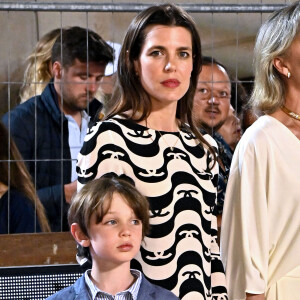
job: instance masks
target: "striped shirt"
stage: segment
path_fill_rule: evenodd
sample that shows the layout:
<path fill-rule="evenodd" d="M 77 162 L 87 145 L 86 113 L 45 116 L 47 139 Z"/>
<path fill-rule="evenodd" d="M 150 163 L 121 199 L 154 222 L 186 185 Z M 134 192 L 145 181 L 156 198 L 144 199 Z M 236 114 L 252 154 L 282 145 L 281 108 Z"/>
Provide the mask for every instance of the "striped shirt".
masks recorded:
<path fill-rule="evenodd" d="M 115 296 L 100 290 L 97 286 L 96 287 L 90 278 L 90 276 L 91 270 L 87 270 L 85 273 L 85 281 L 87 285 L 90 292 L 91 298 L 93 300 L 137 300 L 137 297 L 141 283 L 142 279 L 142 276 L 140 271 L 133 269 L 130 270 L 130 271 L 132 275 L 137 279 L 135 281 L 127 290 L 119 292 Z"/>
<path fill-rule="evenodd" d="M 224 269 L 221 261 L 217 239 L 217 219 L 214 213 L 216 202 L 219 169 L 217 163 L 212 168 L 213 156 L 207 152 L 207 148 L 201 145 L 187 127 L 181 128 L 179 132 L 159 132 L 118 116 L 111 119 L 95 123 L 87 132 L 84 143 L 79 155 L 77 168 L 78 176 L 78 190 L 85 184 L 108 173 L 113 173 L 130 177 L 135 183 L 137 189 L 147 197 L 150 205 L 150 218 L 151 230 L 142 243 L 140 251 L 131 262 L 131 267 L 140 270 L 147 280 L 172 292 L 181 299 L 227 299 Z M 217 150 L 217 143 L 206 133 L 203 137 Z"/>

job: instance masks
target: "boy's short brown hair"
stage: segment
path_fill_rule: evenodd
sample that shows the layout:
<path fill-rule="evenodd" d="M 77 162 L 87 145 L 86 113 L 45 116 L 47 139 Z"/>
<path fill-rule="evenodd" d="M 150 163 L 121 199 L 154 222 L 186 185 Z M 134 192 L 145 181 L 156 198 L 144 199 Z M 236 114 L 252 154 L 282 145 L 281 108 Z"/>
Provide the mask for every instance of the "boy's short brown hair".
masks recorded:
<path fill-rule="evenodd" d="M 91 217 L 93 213 L 97 212 L 98 216 L 97 219 L 100 223 L 107 212 L 108 212 L 114 193 L 118 193 L 127 203 L 132 209 L 137 217 L 142 223 L 142 234 L 143 238 L 149 231 L 149 206 L 147 198 L 144 196 L 135 188 L 134 183 L 130 178 L 125 176 L 119 177 L 111 174 L 107 174 L 100 178 L 89 182 L 78 192 L 72 198 L 68 214 L 69 227 L 73 223 L 78 223 L 81 230 L 88 238 L 89 236 L 89 230 Z M 77 247 L 77 256 L 86 258 L 91 261 L 91 259 L 88 248 L 85 248 L 78 244 Z"/>

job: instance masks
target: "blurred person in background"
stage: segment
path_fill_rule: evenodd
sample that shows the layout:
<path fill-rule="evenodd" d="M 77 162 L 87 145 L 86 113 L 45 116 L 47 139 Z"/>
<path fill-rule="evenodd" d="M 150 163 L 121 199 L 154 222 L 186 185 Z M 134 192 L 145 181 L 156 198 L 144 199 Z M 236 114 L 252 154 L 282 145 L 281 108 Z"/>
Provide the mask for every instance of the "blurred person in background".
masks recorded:
<path fill-rule="evenodd" d="M 193 116 L 195 123 L 202 133 L 209 133 L 217 143 L 218 147 L 219 176 L 218 185 L 217 205 L 215 211 L 218 222 L 218 235 L 220 235 L 220 230 L 223 207 L 227 183 L 232 157 L 231 149 L 224 139 L 217 131 L 225 122 L 229 113 L 231 97 L 231 83 L 229 75 L 225 67 L 213 58 L 205 56 L 203 59 L 203 65 L 198 77 L 197 89 L 194 97 Z"/>
<path fill-rule="evenodd" d="M 222 136 L 225 141 L 230 148 L 233 154 L 235 148 L 241 137 L 242 133 L 241 126 L 241 122 L 236 113 L 235 109 L 230 105 L 229 113 L 223 125 L 218 129 L 218 133 Z"/>
<path fill-rule="evenodd" d="M 94 103 L 102 105 L 94 97 L 99 88 L 101 78 L 103 77 L 106 65 L 113 60 L 112 48 L 96 33 L 88 29 L 75 26 L 62 31 L 62 35 L 57 38 L 52 48 L 51 59 L 53 77 L 42 93 L 26 101 L 4 115 L 3 120 L 28 166 L 29 171 L 35 183 L 39 197 L 45 207 L 52 231 L 68 231 L 67 212 L 71 198 L 76 190 L 77 181 L 76 164 L 76 158 L 82 146 L 89 122 L 98 109 L 99 105 L 95 108 Z"/>
<path fill-rule="evenodd" d="M 22 103 L 34 96 L 42 94 L 43 91 L 53 76 L 52 73 L 52 69 L 51 58 L 52 48 L 57 38 L 64 30 L 64 28 L 58 28 L 50 31 L 43 36 L 41 38 L 37 43 L 31 54 L 28 57 L 26 61 L 27 65 L 24 74 L 23 84 L 21 88 L 19 94 L 21 104 Z"/>
<path fill-rule="evenodd" d="M 0 234 L 26 233 L 43 232 L 50 232 L 50 227 L 46 217 L 44 208 L 36 194 L 36 192 L 31 177 L 13 140 L 9 135 L 5 126 L 0 121 L 0 207 Z"/>
<path fill-rule="evenodd" d="M 108 41 L 107 43 L 113 48 L 114 52 L 114 61 L 109 63 L 106 67 L 104 76 L 101 80 L 100 84 L 100 88 L 102 95 L 101 99 L 100 100 L 103 105 L 103 107 L 99 116 L 99 120 L 101 120 L 105 114 L 106 114 L 109 109 L 110 105 L 110 100 L 112 96 L 116 81 L 116 77 L 117 67 L 121 46 L 119 43 Z"/>
<path fill-rule="evenodd" d="M 253 115 L 252 110 L 248 107 L 249 99 L 249 92 L 246 88 L 248 81 L 240 81 L 239 79 L 235 78 L 231 78 L 231 106 L 234 108 L 236 116 L 239 118 L 242 131 L 244 132 L 250 125 L 247 120 Z"/>

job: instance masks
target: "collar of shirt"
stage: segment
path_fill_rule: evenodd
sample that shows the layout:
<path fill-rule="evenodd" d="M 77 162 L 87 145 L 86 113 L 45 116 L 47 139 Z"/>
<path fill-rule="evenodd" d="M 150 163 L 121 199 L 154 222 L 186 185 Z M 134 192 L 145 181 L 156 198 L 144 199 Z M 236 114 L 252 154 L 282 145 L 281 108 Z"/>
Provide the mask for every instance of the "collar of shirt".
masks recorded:
<path fill-rule="evenodd" d="M 68 121 L 68 133 L 69 137 L 68 139 L 71 157 L 71 166 L 72 164 L 71 171 L 71 180 L 72 182 L 77 179 L 76 164 L 76 160 L 84 141 L 85 136 L 87 131 L 89 120 L 90 118 L 87 113 L 83 110 L 81 113 L 81 127 L 80 129 L 77 123 L 71 115 L 65 115 Z"/>
<path fill-rule="evenodd" d="M 88 123 L 90 119 L 90 117 L 85 110 L 82 110 L 81 113 L 82 120 L 83 120 Z M 69 122 L 70 121 L 71 121 L 77 124 L 73 117 L 70 115 L 65 115 Z"/>
<path fill-rule="evenodd" d="M 137 300 L 137 296 L 139 291 L 142 279 L 142 276 L 140 271 L 133 269 L 130 270 L 130 271 L 132 275 L 136 278 L 135 282 L 126 290 L 120 292 L 115 295 L 112 295 L 103 291 L 102 291 L 95 285 L 94 284 L 90 278 L 90 276 L 91 270 L 87 270 L 85 273 L 85 281 L 87 285 L 93 300 L 105 299 L 128 300 Z"/>

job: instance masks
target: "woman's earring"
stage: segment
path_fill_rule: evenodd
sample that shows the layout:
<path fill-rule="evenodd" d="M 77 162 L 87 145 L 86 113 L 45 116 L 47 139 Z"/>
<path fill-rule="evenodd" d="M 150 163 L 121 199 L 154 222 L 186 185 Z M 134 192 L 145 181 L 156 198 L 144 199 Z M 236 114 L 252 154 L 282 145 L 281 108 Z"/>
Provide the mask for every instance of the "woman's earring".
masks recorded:
<path fill-rule="evenodd" d="M 288 70 L 287 77 L 288 78 L 292 77 L 291 76 L 291 74 Z"/>

